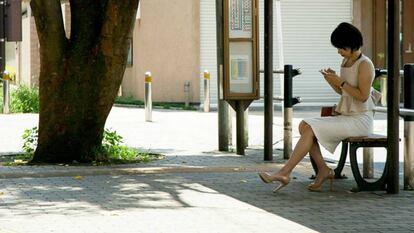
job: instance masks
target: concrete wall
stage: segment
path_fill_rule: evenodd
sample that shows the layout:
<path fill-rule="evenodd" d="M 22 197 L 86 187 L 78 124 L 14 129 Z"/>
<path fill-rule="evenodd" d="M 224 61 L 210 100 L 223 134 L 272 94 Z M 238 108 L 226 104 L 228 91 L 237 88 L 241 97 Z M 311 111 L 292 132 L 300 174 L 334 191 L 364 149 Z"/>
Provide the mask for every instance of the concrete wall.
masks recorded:
<path fill-rule="evenodd" d="M 21 84 L 28 86 L 31 86 L 31 63 L 32 59 L 30 46 L 31 46 L 31 21 L 32 19 L 30 15 L 31 14 L 30 9 L 29 7 L 27 10 L 27 14 L 22 20 L 22 40 L 20 48 L 20 59 L 21 63 L 19 68 L 21 72 L 20 75 L 18 82 Z M 23 3 L 26 4 L 28 3 Z"/>
<path fill-rule="evenodd" d="M 141 0 L 141 18 L 137 19 L 134 31 L 133 58 L 133 66 L 126 70 L 122 87 L 122 95 L 143 99 L 144 95 L 144 75 L 146 71 L 151 71 L 153 78 L 152 88 L 153 97 L 153 101 L 174 102 L 185 102 L 184 87 L 185 80 L 190 82 L 190 94 L 191 102 L 199 102 L 199 47 L 200 49 L 199 38 L 200 33 L 199 12 L 200 2 L 193 0 Z"/>
<path fill-rule="evenodd" d="M 23 3 L 27 9 L 27 14 L 23 17 L 22 22 L 22 41 L 20 45 L 20 59 L 19 59 L 21 63 L 19 69 L 21 71 L 20 76 L 18 82 L 23 85 L 31 87 L 38 86 L 40 69 L 40 65 L 39 44 L 37 32 L 34 18 L 31 13 L 31 10 L 27 3 Z"/>
<path fill-rule="evenodd" d="M 30 75 L 31 82 L 31 86 L 37 86 L 39 85 L 40 65 L 40 55 L 39 46 L 40 48 L 37 31 L 34 18 L 35 17 L 31 16 L 30 25 L 31 29 L 31 42 L 30 46 L 31 52 L 31 77 Z"/>
<path fill-rule="evenodd" d="M 374 16 L 374 11 L 373 0 L 353 0 L 353 24 L 360 29 L 363 35 L 364 41 L 364 45 L 362 49 L 363 53 L 367 55 L 368 57 L 373 58 L 373 42 L 374 38 L 373 34 Z"/>

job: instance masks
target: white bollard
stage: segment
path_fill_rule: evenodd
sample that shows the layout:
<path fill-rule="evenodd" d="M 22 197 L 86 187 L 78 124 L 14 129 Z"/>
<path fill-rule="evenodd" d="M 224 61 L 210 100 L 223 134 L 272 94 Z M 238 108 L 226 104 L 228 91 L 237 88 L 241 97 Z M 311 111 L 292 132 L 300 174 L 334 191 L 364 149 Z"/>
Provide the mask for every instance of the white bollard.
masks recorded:
<path fill-rule="evenodd" d="M 208 70 L 205 70 L 204 73 L 204 112 L 209 112 L 210 106 L 210 74 Z"/>
<path fill-rule="evenodd" d="M 283 110 L 284 119 L 283 117 L 284 127 L 284 148 L 283 152 L 284 156 L 284 159 L 289 159 L 290 156 L 292 152 L 292 132 L 293 112 L 293 107 L 284 107 Z"/>
<path fill-rule="evenodd" d="M 9 112 L 10 92 L 10 88 L 9 83 L 10 77 L 7 71 L 4 71 L 3 76 L 3 112 L 4 114 L 8 114 Z"/>
<path fill-rule="evenodd" d="M 387 76 L 383 75 L 381 76 L 380 77 L 380 87 L 381 97 L 380 102 L 381 106 L 385 107 L 387 104 Z"/>
<path fill-rule="evenodd" d="M 145 119 L 147 122 L 151 122 L 152 120 L 152 89 L 151 91 L 152 77 L 151 72 L 146 72 L 145 75 L 145 80 L 144 97 L 145 115 Z"/>

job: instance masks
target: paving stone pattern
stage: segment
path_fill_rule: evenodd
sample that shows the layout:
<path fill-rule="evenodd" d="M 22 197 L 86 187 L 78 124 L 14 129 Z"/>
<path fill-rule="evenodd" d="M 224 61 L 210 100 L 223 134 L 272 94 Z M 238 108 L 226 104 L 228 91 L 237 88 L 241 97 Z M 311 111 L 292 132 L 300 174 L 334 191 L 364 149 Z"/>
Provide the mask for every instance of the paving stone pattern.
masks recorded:
<path fill-rule="evenodd" d="M 263 116 L 251 112 L 249 119 L 249 148 L 244 156 L 238 156 L 233 153 L 217 152 L 217 117 L 216 113 L 173 111 L 154 111 L 153 122 L 145 122 L 143 109 L 114 108 L 106 125 L 124 136 L 127 145 L 143 149 L 148 149 L 167 155 L 166 159 L 146 164 L 125 165 L 106 167 L 72 166 L 38 166 L 0 167 L 0 233 L 127 233 L 192 232 L 208 233 L 315 232 L 414 232 L 414 192 L 400 190 L 399 194 L 389 195 L 384 192 L 367 192 L 353 193 L 349 191 L 355 184 L 348 166 L 343 172 L 350 178 L 343 180 L 335 180 L 333 193 L 325 184 L 323 192 L 317 193 L 307 191 L 306 187 L 313 172 L 308 159 L 299 164 L 292 175 L 291 183 L 277 194 L 272 193 L 273 185 L 265 184 L 258 178 L 257 171 L 279 170 L 283 163 L 280 140 L 283 136 L 283 124 L 280 116 L 275 117 L 274 130 L 274 163 L 263 162 Z M 37 114 L 17 114 L 13 115 L 0 115 L 0 155 L 21 151 L 21 135 L 24 129 L 37 125 Z M 384 132 L 384 120 L 379 118 L 376 122 L 376 132 Z M 297 126 L 301 119 L 294 117 L 294 143 L 297 138 Z M 323 151 L 325 157 L 338 158 L 338 153 L 329 156 Z M 329 166 L 336 167 L 334 160 Z"/>
<path fill-rule="evenodd" d="M 256 173 L 246 172 L 218 173 L 192 173 L 156 174 L 121 176 L 86 176 L 79 180 L 69 177 L 9 179 L 0 180 L 1 189 L 0 204 L 0 232 L 142 232 L 361 232 L 413 232 L 414 192 L 402 191 L 397 195 L 388 195 L 382 192 L 368 192 L 354 193 L 348 192 L 355 183 L 351 179 L 334 181 L 334 192 L 329 192 L 326 186 L 321 193 L 310 192 L 305 189 L 309 181 L 302 169 L 298 169 L 289 185 L 276 194 L 271 193 L 272 185 L 263 184 L 258 178 Z"/>

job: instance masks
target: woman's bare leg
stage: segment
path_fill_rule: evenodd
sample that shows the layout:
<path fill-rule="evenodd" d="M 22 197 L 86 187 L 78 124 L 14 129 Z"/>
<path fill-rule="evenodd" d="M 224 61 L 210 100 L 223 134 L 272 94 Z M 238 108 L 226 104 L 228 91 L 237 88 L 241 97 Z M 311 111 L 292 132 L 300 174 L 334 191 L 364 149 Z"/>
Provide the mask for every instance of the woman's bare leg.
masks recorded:
<path fill-rule="evenodd" d="M 325 177 L 330 172 L 329 168 L 323 158 L 321 152 L 320 147 L 316 139 L 315 139 L 310 151 L 309 152 L 310 155 L 316 164 L 318 169 L 318 173 L 315 181 L 320 180 L 317 178 Z"/>
<path fill-rule="evenodd" d="M 283 167 L 277 172 L 272 175 L 273 176 L 283 176 L 288 177 L 294 168 L 304 157 L 311 150 L 314 145 L 315 137 L 312 128 L 307 124 L 303 122 L 300 123 L 299 129 L 301 136 L 294 149 L 289 159 Z"/>

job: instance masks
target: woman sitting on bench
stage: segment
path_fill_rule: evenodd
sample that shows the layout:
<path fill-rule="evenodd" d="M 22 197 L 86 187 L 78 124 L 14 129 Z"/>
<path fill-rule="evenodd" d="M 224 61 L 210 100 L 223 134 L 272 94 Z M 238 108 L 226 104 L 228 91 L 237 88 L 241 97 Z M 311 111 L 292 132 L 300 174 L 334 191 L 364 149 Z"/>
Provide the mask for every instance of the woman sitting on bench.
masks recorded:
<path fill-rule="evenodd" d="M 334 176 L 334 172 L 326 164 L 322 156 L 319 145 L 320 144 L 330 152 L 333 153 L 340 142 L 349 137 L 367 136 L 373 132 L 373 116 L 374 102 L 370 97 L 371 87 L 375 74 L 373 63 L 369 58 L 362 54 L 361 49 L 363 42 L 362 34 L 357 28 L 348 23 L 340 23 L 331 35 L 331 44 L 338 49 L 338 54 L 343 57 L 339 76 L 331 67 L 320 71 L 325 79 L 335 92 L 341 95 L 340 99 L 335 111 L 338 115 L 327 117 L 321 117 L 305 119 L 299 124 L 299 131 L 301 136 L 286 164 L 279 171 L 272 173 L 259 173 L 260 178 L 266 183 L 278 182 L 279 186 L 275 188 L 274 193 L 289 184 L 291 172 L 294 168 L 304 157 L 308 152 L 316 164 L 318 169 L 318 173 L 313 183 L 308 186 L 309 191 L 320 191 L 324 181 L 329 180 L 331 189 Z"/>

